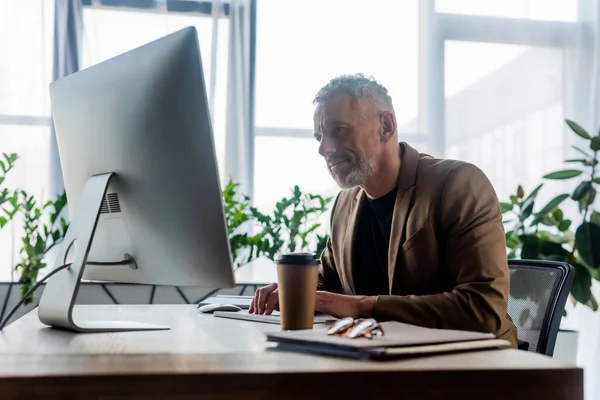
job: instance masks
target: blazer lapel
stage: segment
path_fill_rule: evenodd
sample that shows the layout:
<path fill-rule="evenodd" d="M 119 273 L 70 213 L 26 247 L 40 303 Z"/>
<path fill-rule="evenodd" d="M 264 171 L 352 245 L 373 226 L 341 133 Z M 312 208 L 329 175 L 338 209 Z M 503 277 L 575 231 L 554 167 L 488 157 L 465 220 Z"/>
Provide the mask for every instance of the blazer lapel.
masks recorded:
<path fill-rule="evenodd" d="M 358 219 L 364 203 L 364 191 L 360 190 L 358 192 L 352 201 L 350 212 L 348 216 L 348 223 L 344 237 L 343 250 L 343 257 L 342 280 L 347 292 L 352 294 L 356 294 L 353 276 L 353 266 L 355 243 L 357 235 L 355 234 L 358 227 Z"/>
<path fill-rule="evenodd" d="M 392 220 L 392 224 L 389 247 L 388 260 L 389 293 L 392 294 L 393 281 L 400 245 L 402 241 L 409 209 L 413 198 L 419 154 L 416 150 L 407 144 L 403 142 L 400 144 L 401 160 L 401 164 L 397 188 L 397 195 Z"/>

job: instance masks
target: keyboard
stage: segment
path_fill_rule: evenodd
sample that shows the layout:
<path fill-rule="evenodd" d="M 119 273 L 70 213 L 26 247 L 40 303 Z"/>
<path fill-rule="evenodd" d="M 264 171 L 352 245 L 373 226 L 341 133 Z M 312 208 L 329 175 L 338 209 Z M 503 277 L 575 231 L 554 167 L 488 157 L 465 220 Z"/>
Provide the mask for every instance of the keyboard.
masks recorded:
<path fill-rule="evenodd" d="M 279 313 L 275 312 L 270 315 L 250 314 L 246 311 L 231 312 L 225 311 L 215 311 L 213 315 L 217 317 L 235 319 L 275 324 L 280 324 L 281 320 Z M 325 324 L 329 322 L 336 321 L 337 319 L 333 317 L 326 315 L 315 315 L 313 324 Z"/>

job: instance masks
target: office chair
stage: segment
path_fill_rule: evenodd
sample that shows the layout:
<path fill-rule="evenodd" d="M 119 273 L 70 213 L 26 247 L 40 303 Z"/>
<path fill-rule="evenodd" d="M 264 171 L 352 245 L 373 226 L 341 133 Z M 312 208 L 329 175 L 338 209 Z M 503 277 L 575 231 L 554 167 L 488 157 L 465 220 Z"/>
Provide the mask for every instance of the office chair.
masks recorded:
<path fill-rule="evenodd" d="M 509 260 L 510 284 L 510 294 L 508 304 L 508 312 L 517 328 L 520 349 L 550 356 L 553 354 L 560 323 L 567 299 L 573 283 L 575 271 L 572 265 L 560 262 L 537 260 Z"/>

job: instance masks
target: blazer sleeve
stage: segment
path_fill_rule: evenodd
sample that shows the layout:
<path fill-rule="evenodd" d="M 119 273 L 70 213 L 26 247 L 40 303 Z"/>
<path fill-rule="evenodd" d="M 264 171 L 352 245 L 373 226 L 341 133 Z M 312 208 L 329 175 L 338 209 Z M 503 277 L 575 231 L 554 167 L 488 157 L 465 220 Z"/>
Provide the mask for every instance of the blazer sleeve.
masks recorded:
<path fill-rule="evenodd" d="M 449 269 L 448 274 L 454 285 L 453 290 L 439 294 L 416 296 L 378 296 L 375 308 L 375 318 L 392 320 L 424 326 L 446 329 L 471 330 L 494 333 L 501 336 L 512 327 L 504 325 L 506 321 L 509 286 L 509 276 L 505 243 L 505 236 L 499 204 L 493 187 L 482 171 L 470 164 L 462 164 L 451 173 L 441 196 L 439 227 L 436 231 L 440 245 L 440 258 L 444 260 Z"/>
<path fill-rule="evenodd" d="M 332 245 L 331 234 L 327 241 L 327 244 L 320 258 L 319 272 L 317 290 L 327 291 L 337 293 L 342 293 L 342 286 L 340 278 L 338 274 Z M 330 220 L 330 232 L 334 232 L 333 228 L 334 214 L 336 210 L 337 203 L 340 195 L 338 194 L 332 208 Z"/>

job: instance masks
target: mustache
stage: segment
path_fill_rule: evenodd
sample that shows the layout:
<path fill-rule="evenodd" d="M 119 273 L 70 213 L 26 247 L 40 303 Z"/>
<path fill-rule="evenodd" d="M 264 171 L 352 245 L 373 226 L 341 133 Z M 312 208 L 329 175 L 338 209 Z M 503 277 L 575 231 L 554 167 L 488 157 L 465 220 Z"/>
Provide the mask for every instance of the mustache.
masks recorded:
<path fill-rule="evenodd" d="M 347 161 L 352 161 L 352 157 L 348 154 L 334 154 L 326 157 L 326 162 L 329 167 L 331 167 L 339 162 L 349 160 Z"/>

